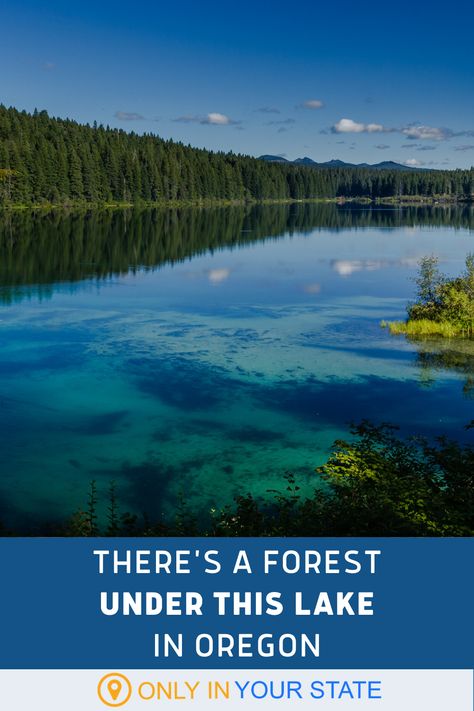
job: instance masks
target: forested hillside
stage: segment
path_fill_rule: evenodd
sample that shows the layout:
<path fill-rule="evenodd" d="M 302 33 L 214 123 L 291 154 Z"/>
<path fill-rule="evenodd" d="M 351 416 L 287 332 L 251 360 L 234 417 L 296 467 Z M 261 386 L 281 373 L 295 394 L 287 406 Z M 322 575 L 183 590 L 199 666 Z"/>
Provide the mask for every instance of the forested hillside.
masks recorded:
<path fill-rule="evenodd" d="M 375 199 L 402 196 L 446 196 L 459 199 L 471 199 L 474 192 L 474 170 L 438 171 L 383 171 L 353 168 L 317 169 L 291 164 L 275 164 L 240 155 L 197 149 L 149 134 L 141 135 L 101 126 L 81 125 L 73 121 L 50 118 L 45 111 L 30 114 L 0 105 L 0 204 L 55 204 L 123 202 L 127 203 L 217 200 L 239 201 L 346 197 Z"/>

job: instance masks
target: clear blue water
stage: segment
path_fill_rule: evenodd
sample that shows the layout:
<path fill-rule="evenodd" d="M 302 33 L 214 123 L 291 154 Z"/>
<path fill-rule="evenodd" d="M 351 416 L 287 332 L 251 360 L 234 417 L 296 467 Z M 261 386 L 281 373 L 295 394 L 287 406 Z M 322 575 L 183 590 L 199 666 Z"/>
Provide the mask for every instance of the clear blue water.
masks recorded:
<path fill-rule="evenodd" d="M 474 350 L 469 342 L 411 343 L 380 328 L 381 319 L 403 319 L 407 300 L 413 296 L 417 261 L 425 254 L 438 254 L 443 269 L 451 275 L 461 271 L 466 254 L 474 249 L 473 219 L 470 210 L 375 210 L 328 207 L 281 206 L 254 209 L 67 215 L 6 216 L 0 223 L 0 454 L 0 520 L 20 531 L 36 531 L 46 522 L 63 519 L 85 504 L 89 480 L 95 479 L 101 494 L 114 479 L 123 509 L 155 518 L 172 510 L 182 492 L 199 515 L 241 493 L 262 494 L 281 485 L 284 471 L 295 471 L 307 488 L 318 484 L 313 469 L 326 458 L 332 441 L 348 433 L 348 423 L 366 418 L 400 424 L 405 432 L 463 437 L 463 426 L 474 417 L 469 385 L 474 372 Z"/>

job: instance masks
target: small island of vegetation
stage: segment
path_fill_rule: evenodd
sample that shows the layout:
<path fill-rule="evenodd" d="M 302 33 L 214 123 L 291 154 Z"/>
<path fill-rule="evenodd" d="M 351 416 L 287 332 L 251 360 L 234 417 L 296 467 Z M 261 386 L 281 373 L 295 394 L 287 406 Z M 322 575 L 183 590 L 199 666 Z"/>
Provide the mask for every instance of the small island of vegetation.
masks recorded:
<path fill-rule="evenodd" d="M 449 279 L 440 272 L 438 260 L 435 256 L 427 256 L 422 258 L 418 275 L 416 281 L 418 289 L 416 301 L 407 307 L 408 316 L 405 322 L 382 322 L 382 327 L 388 327 L 392 334 L 404 334 L 408 336 L 419 337 L 470 338 L 474 337 L 474 254 L 469 254 L 466 258 L 464 273 L 454 278 Z"/>

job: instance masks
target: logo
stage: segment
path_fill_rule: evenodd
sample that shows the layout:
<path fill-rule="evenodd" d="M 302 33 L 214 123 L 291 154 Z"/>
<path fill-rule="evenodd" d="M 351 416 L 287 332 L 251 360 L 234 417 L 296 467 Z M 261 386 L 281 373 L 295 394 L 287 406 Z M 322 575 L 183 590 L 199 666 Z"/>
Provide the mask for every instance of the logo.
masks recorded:
<path fill-rule="evenodd" d="M 109 673 L 100 680 L 97 689 L 98 695 L 103 704 L 107 706 L 116 708 L 125 705 L 130 699 L 132 692 L 132 687 L 128 678 L 122 674 L 118 673 Z"/>

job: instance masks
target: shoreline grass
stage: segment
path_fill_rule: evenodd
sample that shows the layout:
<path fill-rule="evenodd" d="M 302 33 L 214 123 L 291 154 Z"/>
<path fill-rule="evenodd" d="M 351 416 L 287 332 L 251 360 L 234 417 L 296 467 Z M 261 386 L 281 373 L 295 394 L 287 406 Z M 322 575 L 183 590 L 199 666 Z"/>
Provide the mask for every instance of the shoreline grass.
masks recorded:
<path fill-rule="evenodd" d="M 102 202 L 72 201 L 61 203 L 50 203 L 46 202 L 29 204 L 25 203 L 6 203 L 0 204 L 0 211 L 21 211 L 32 210 L 37 211 L 60 210 L 97 209 L 153 209 L 186 208 L 233 207 L 259 205 L 274 205 L 304 203 L 331 203 L 364 202 L 364 200 L 333 198 L 311 198 L 301 199 L 288 198 L 282 199 L 242 200 L 212 199 L 188 200 L 139 201 L 133 202 L 111 201 Z"/>
<path fill-rule="evenodd" d="M 426 319 L 418 319 L 420 320 L 396 321 L 391 322 L 385 321 L 381 321 L 381 327 L 389 330 L 392 335 L 403 335 L 417 337 L 437 337 L 450 338 L 461 337 L 464 335 L 462 331 L 452 323 L 446 322 L 439 322 Z"/>
<path fill-rule="evenodd" d="M 380 198 L 362 197 L 340 197 L 281 198 L 254 200 L 203 199 L 193 200 L 164 200 L 151 202 L 147 201 L 107 201 L 103 202 L 91 201 L 66 201 L 58 203 L 47 202 L 37 203 L 0 203 L 0 211 L 25 211 L 29 210 L 38 211 L 92 209 L 155 209 L 197 207 L 197 208 L 242 206 L 251 205 L 276 205 L 301 203 L 344 204 L 348 203 L 374 205 L 420 206 L 435 206 L 439 207 L 450 206 L 454 204 L 471 204 L 473 202 L 453 196 L 403 196 Z"/>

